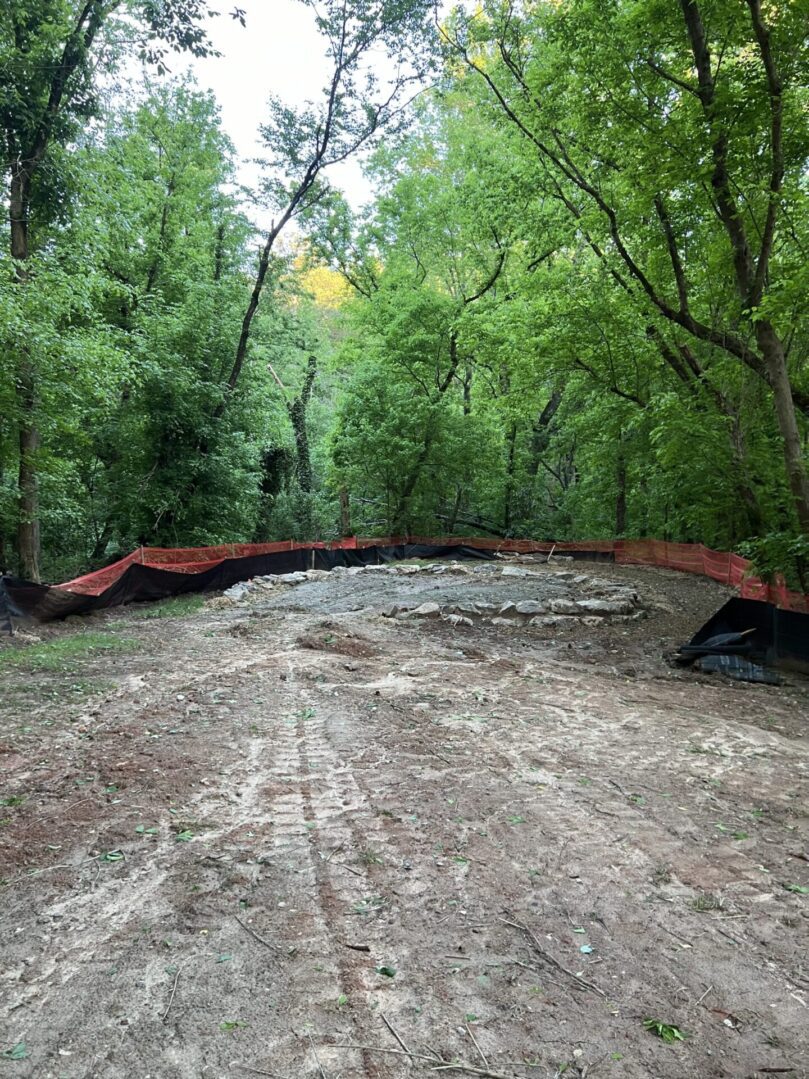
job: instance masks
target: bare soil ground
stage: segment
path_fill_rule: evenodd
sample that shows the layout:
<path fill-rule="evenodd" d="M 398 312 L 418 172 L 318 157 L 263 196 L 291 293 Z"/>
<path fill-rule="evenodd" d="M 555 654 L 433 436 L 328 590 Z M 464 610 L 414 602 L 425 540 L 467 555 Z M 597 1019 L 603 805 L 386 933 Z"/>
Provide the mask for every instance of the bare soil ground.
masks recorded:
<path fill-rule="evenodd" d="M 378 611 L 393 598 L 532 597 L 532 582 L 493 576 L 490 569 L 405 579 L 376 573 L 309 583 L 226 607 L 218 597 L 198 609 L 126 609 L 39 630 L 0 651 L 0 942 L 0 1076 L 77 1079 L 211 1079 L 257 1075 L 327 1079 L 453 1074 L 608 1079 L 809 1076 L 809 823 L 807 813 L 809 690 L 796 675 L 780 687 L 737 684 L 669 668 L 661 654 L 689 637 L 727 594 L 718 584 L 663 571 L 596 566 L 584 570 L 635 588 L 651 611 L 646 621 L 589 626 L 452 626 L 440 620 L 385 618 Z"/>

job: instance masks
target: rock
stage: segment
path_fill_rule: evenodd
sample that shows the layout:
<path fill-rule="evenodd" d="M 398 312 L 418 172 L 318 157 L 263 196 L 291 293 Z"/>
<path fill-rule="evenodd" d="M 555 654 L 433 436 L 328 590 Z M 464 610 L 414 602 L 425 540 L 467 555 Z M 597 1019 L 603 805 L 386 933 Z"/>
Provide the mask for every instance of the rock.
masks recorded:
<path fill-rule="evenodd" d="M 473 623 L 471 619 L 458 614 L 451 614 L 444 616 L 443 620 L 456 627 L 463 625 L 464 626 L 472 627 Z"/>
<path fill-rule="evenodd" d="M 554 628 L 558 623 L 558 619 L 551 617 L 546 617 L 538 616 L 530 619 L 528 625 L 544 628 Z"/>
<path fill-rule="evenodd" d="M 628 599 L 621 599 L 595 598 L 576 601 L 576 605 L 579 610 L 590 614 L 604 616 L 629 614 L 634 611 L 634 603 Z"/>
<path fill-rule="evenodd" d="M 305 572 L 306 579 L 310 581 L 319 581 L 325 579 L 330 576 L 330 571 L 313 569 Z"/>
<path fill-rule="evenodd" d="M 570 599 L 565 599 L 559 598 L 551 600 L 549 606 L 552 613 L 564 615 L 579 615 L 583 612 L 576 602 Z"/>
<path fill-rule="evenodd" d="M 572 582 L 575 578 L 578 575 L 571 571 L 562 571 L 554 574 L 555 580 L 562 581 L 567 581 Z"/>
<path fill-rule="evenodd" d="M 475 616 L 479 616 L 481 612 L 477 605 L 473 603 L 459 603 L 454 608 L 454 612 L 467 616 L 471 615 Z"/>
<path fill-rule="evenodd" d="M 425 602 L 408 613 L 409 616 L 418 617 L 440 617 L 441 611 L 439 604 L 432 602 Z"/>
<path fill-rule="evenodd" d="M 406 575 L 410 575 L 420 572 L 421 567 L 417 565 L 403 565 L 394 567 L 394 571 L 399 574 Z"/>
<path fill-rule="evenodd" d="M 544 614 L 546 611 L 544 604 L 533 600 L 525 600 L 517 603 L 515 609 L 517 614 L 524 615 L 533 615 Z"/>
<path fill-rule="evenodd" d="M 304 571 L 296 571 L 285 574 L 279 575 L 277 579 L 279 583 L 289 585 L 294 585 L 305 582 L 307 579 L 307 573 Z"/>
<path fill-rule="evenodd" d="M 512 602 L 507 602 L 500 607 L 498 614 L 502 617 L 516 613 L 516 605 Z"/>
<path fill-rule="evenodd" d="M 238 602 L 245 598 L 251 590 L 249 582 L 238 582 L 226 590 L 223 594 L 229 599 Z"/>
<path fill-rule="evenodd" d="M 509 628 L 513 628 L 516 623 L 512 620 L 507 618 L 499 617 L 495 617 L 490 620 L 492 625 L 508 627 Z"/>
<path fill-rule="evenodd" d="M 516 577 L 525 577 L 529 576 L 529 571 L 521 567 L 515 566 L 506 566 L 501 571 L 501 576 Z"/>
<path fill-rule="evenodd" d="M 388 618 L 396 617 L 402 610 L 396 603 L 383 608 L 379 612 L 381 616 Z"/>
<path fill-rule="evenodd" d="M 347 567 L 346 571 L 347 575 L 351 576 L 355 576 L 359 574 L 363 573 L 366 567 L 360 566 Z"/>
<path fill-rule="evenodd" d="M 589 581 L 589 576 L 581 574 L 574 577 L 572 583 L 578 585 L 584 584 Z"/>
<path fill-rule="evenodd" d="M 584 625 L 593 627 L 603 624 L 603 619 L 599 616 L 593 615 L 589 615 L 582 618 L 581 620 Z"/>

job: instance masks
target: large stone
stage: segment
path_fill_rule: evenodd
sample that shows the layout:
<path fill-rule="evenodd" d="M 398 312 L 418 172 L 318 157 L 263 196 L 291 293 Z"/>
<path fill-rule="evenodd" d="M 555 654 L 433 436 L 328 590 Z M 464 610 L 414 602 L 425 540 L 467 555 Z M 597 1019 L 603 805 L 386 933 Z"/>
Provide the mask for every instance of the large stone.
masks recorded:
<path fill-rule="evenodd" d="M 441 613 L 441 609 L 438 603 L 432 602 L 425 602 L 418 607 L 407 613 L 409 617 L 440 617 Z"/>
<path fill-rule="evenodd" d="M 507 618 L 499 617 L 495 617 L 490 620 L 492 625 L 512 628 L 517 624 L 512 620 Z"/>
<path fill-rule="evenodd" d="M 506 566 L 501 571 L 502 576 L 513 577 L 525 577 L 529 576 L 529 571 L 521 567 L 515 566 Z"/>
<path fill-rule="evenodd" d="M 233 601 L 238 602 L 245 598 L 251 590 L 251 582 L 238 582 L 223 592 L 224 596 Z"/>
<path fill-rule="evenodd" d="M 560 598 L 550 600 L 549 606 L 552 613 L 563 615 L 579 615 L 583 612 L 575 600 Z"/>
<path fill-rule="evenodd" d="M 534 615 L 543 614 L 547 611 L 545 605 L 537 601 L 531 600 L 525 600 L 517 603 L 515 607 L 516 613 L 520 615 Z"/>
<path fill-rule="evenodd" d="M 305 582 L 307 579 L 307 573 L 304 571 L 297 571 L 279 575 L 277 579 L 280 584 L 293 585 Z"/>
<path fill-rule="evenodd" d="M 588 614 L 602 616 L 623 615 L 633 613 L 634 605 L 630 599 L 620 598 L 616 599 L 602 598 L 578 600 L 576 605 L 580 611 Z"/>
<path fill-rule="evenodd" d="M 500 617 L 510 616 L 516 614 L 516 605 L 512 602 L 507 602 L 501 606 L 498 613 Z"/>
<path fill-rule="evenodd" d="M 553 617 L 543 616 L 537 616 L 530 619 L 528 625 L 543 628 L 552 628 L 558 625 L 559 619 Z"/>

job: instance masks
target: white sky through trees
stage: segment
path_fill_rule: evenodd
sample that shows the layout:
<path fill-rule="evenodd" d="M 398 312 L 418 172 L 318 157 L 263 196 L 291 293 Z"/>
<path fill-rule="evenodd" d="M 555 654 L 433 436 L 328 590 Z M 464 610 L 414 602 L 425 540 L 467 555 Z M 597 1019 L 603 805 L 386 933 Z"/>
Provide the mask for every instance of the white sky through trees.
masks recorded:
<path fill-rule="evenodd" d="M 239 163 L 239 181 L 254 187 L 260 170 L 251 160 L 262 153 L 258 138 L 259 125 L 268 118 L 267 99 L 273 93 L 292 106 L 299 105 L 308 99 L 317 101 L 331 69 L 326 57 L 324 40 L 318 35 L 311 10 L 298 0 L 238 0 L 246 15 L 247 27 L 243 27 L 227 13 L 235 4 L 229 0 L 220 0 L 221 16 L 208 21 L 209 35 L 221 57 L 192 60 L 174 56 L 169 62 L 173 72 L 192 71 L 201 89 L 212 89 L 221 107 L 223 127 L 235 146 Z M 363 176 L 360 161 L 354 160 L 328 170 L 329 180 L 342 190 L 356 208 L 371 197 L 370 186 Z M 253 213 L 264 224 L 266 215 Z"/>

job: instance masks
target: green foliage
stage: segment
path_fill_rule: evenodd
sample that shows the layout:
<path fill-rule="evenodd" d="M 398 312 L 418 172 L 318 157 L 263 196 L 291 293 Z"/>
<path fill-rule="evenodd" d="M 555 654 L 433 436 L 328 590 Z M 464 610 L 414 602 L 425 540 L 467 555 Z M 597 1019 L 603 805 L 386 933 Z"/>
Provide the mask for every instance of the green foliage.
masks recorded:
<path fill-rule="evenodd" d="M 107 633 L 83 632 L 78 634 L 56 638 L 48 642 L 0 652 L 0 667 L 15 667 L 35 671 L 60 671 L 72 669 L 81 661 L 97 656 L 129 651 L 137 647 L 136 640 Z"/>
<path fill-rule="evenodd" d="M 667 1044 L 673 1044 L 679 1041 L 684 1041 L 687 1036 L 677 1026 L 665 1023 L 659 1020 L 648 1018 L 644 1020 L 643 1024 L 646 1029 L 661 1039 Z"/>
<path fill-rule="evenodd" d="M 409 111 L 399 111 L 403 92 L 434 63 L 428 3 L 325 3 L 312 10 L 338 77 L 335 93 L 297 111 L 274 99 L 261 135 L 266 153 L 259 195 L 283 223 L 296 219 L 304 235 L 286 250 L 267 247 L 266 280 L 239 371 L 233 367 L 254 278 L 253 229 L 235 194 L 233 153 L 213 99 L 186 80 L 147 83 L 140 101 L 101 109 L 95 87 L 98 42 L 111 69 L 133 47 L 163 74 L 168 50 L 209 53 L 199 0 L 132 1 L 130 23 L 103 17 L 71 61 L 71 77 L 30 176 L 26 268 L 0 253 L 0 561 L 14 569 L 19 500 L 20 432 L 33 423 L 45 574 L 65 578 L 147 543 L 162 546 L 335 537 L 345 528 L 367 533 L 477 534 L 551 539 L 654 536 L 740 550 L 767 578 L 783 572 L 792 586 L 806 590 L 809 549 L 800 498 L 809 409 L 805 296 L 809 281 L 807 73 L 797 4 L 769 5 L 763 38 L 752 7 L 723 1 L 688 5 L 691 17 L 704 16 L 714 81 L 708 106 L 681 5 L 572 0 L 546 5 L 486 0 L 442 23 L 443 67 Z M 13 143 L 6 181 L 41 137 L 54 71 L 71 39 L 70 6 L 58 0 L 27 0 L 0 14 L 1 113 Z M 375 201 L 359 212 L 328 185 L 323 168 L 373 143 L 383 124 L 387 135 L 365 162 Z M 401 58 L 391 86 L 365 63 L 374 50 Z M 36 375 L 31 400 L 20 389 L 26 368 Z"/>
<path fill-rule="evenodd" d="M 790 586 L 805 592 L 809 592 L 809 536 L 792 532 L 770 532 L 762 536 L 751 539 L 739 546 L 739 553 L 752 561 L 754 573 L 766 580 L 770 580 L 784 573 Z"/>

